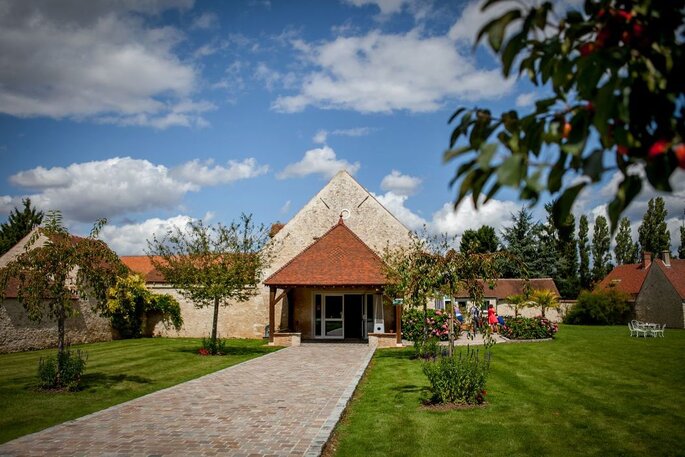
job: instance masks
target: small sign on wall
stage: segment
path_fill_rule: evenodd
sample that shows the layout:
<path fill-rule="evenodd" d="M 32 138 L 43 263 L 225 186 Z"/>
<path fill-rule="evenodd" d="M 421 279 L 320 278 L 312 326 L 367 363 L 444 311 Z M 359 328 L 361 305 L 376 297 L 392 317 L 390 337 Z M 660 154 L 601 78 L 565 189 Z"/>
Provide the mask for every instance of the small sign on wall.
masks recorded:
<path fill-rule="evenodd" d="M 394 298 L 392 302 L 393 305 L 396 306 L 402 305 L 404 300 L 401 298 Z"/>

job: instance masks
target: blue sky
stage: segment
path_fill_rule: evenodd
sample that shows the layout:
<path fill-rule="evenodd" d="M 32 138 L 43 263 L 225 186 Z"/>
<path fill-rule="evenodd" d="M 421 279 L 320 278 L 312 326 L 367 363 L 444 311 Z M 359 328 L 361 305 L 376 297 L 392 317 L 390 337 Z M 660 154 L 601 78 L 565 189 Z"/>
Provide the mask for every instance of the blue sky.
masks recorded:
<path fill-rule="evenodd" d="M 85 233 L 94 219 L 105 216 L 110 221 L 103 236 L 120 254 L 142 253 L 148 236 L 193 218 L 229 222 L 242 212 L 253 213 L 258 222 L 288 221 L 340 168 L 346 168 L 412 230 L 427 224 L 432 231 L 457 234 L 485 223 L 501 228 L 521 203 L 505 191 L 478 213 L 467 203 L 456 213 L 451 210 L 452 191 L 447 187 L 455 166 L 441 164 L 450 133 L 446 120 L 458 105 L 487 107 L 497 112 L 514 107 L 526 110 L 536 95 L 529 82 L 502 79 L 494 59 L 484 47 L 473 51 L 473 37 L 484 20 L 475 2 L 439 2 L 404 0 L 297 1 L 245 1 L 215 2 L 186 0 L 102 1 L 0 1 L 0 156 L 3 162 L 0 183 L 0 219 L 29 195 L 41 209 L 61 209 L 72 231 Z M 575 211 L 601 215 L 614 182 L 610 178 L 583 197 Z M 674 235 L 685 199 L 682 174 L 677 175 L 677 192 L 667 198 Z M 636 225 L 652 192 L 646 191 L 628 213 Z"/>

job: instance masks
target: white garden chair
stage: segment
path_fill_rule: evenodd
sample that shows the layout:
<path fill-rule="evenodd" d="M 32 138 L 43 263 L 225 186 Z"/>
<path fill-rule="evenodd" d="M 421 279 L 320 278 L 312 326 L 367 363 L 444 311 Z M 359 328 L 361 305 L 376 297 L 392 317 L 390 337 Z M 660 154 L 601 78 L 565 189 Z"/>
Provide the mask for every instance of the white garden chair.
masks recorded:
<path fill-rule="evenodd" d="M 658 325 L 653 329 L 652 328 L 651 332 L 654 337 L 661 336 L 663 339 L 664 335 L 664 332 L 666 325 L 667 324 L 663 324 L 660 328 Z"/>
<path fill-rule="evenodd" d="M 630 336 L 633 337 L 633 336 L 637 336 L 637 331 L 634 322 L 636 321 L 632 321 L 628 323 L 628 327 L 630 332 Z"/>

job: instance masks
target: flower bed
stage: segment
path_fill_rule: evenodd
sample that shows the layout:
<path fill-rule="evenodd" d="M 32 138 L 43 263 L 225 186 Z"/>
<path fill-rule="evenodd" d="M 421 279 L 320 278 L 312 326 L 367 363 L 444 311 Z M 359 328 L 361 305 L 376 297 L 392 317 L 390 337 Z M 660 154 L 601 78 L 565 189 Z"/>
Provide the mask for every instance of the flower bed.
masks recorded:
<path fill-rule="evenodd" d="M 411 308 L 403 312 L 402 319 L 402 333 L 404 338 L 410 341 L 417 341 L 423 339 L 423 325 L 424 313 L 423 309 L 417 308 Z M 442 341 L 447 341 L 449 338 L 449 313 L 442 310 L 427 309 L 428 338 L 436 338 Z M 458 321 L 455 318 L 455 338 L 459 332 Z"/>
<path fill-rule="evenodd" d="M 558 325 L 550 321 L 546 318 L 540 316 L 532 318 L 522 317 L 509 317 L 505 318 L 505 325 L 501 327 L 500 334 L 505 337 L 511 339 L 540 339 L 553 338 L 558 331 Z"/>

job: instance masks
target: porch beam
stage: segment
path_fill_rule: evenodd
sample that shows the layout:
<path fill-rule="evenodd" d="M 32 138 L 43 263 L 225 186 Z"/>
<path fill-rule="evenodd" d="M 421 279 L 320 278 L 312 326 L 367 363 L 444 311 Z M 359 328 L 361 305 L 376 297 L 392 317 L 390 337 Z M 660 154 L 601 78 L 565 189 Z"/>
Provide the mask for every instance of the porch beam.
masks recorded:
<path fill-rule="evenodd" d="M 275 297 L 276 291 L 276 287 L 270 286 L 269 301 L 269 344 L 274 344 L 275 322 L 275 307 L 276 301 Z"/>
<path fill-rule="evenodd" d="M 402 338 L 401 331 L 402 327 L 401 323 L 402 315 L 402 311 L 403 305 L 397 305 L 396 307 L 395 305 L 396 313 L 396 343 L 399 347 L 402 343 Z"/>

